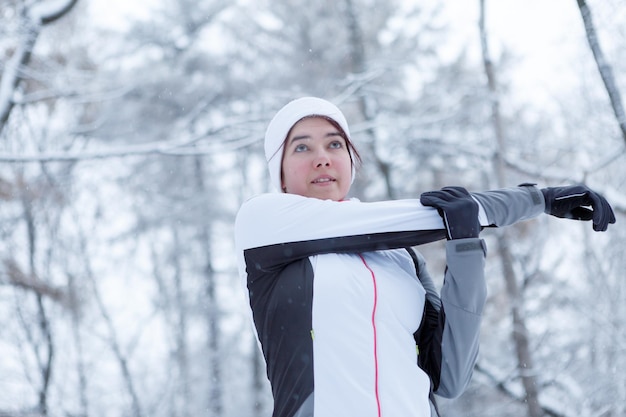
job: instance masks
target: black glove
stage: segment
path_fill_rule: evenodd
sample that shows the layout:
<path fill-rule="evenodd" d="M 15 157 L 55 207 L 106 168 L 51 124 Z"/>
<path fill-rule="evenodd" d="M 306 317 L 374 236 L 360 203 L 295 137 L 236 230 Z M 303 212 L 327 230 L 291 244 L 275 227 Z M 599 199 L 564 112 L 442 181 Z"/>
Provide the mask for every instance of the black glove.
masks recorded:
<path fill-rule="evenodd" d="M 428 206 L 436 208 L 443 219 L 447 232 L 447 238 L 451 239 L 474 238 L 478 237 L 481 229 L 478 219 L 479 208 L 477 202 L 472 198 L 467 190 L 461 187 L 445 187 L 438 191 L 425 192 L 420 197 L 420 201 L 424 206 Z"/>
<path fill-rule="evenodd" d="M 555 187 L 545 188 L 541 189 L 545 199 L 545 213 L 561 218 L 581 220 L 593 220 L 593 229 L 596 231 L 605 231 L 609 224 L 615 223 L 616 219 L 612 208 L 604 197 L 583 185 L 573 185 L 575 186 Z"/>

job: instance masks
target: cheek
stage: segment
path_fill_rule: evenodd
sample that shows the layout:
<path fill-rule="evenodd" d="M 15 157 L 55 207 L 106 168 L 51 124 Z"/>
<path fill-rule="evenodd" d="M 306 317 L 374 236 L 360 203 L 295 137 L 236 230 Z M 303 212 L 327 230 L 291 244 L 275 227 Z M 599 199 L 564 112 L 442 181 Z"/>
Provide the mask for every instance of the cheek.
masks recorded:
<path fill-rule="evenodd" d="M 283 184 L 286 184 L 298 179 L 299 177 L 303 175 L 304 168 L 304 164 L 297 161 L 291 160 L 287 160 L 283 162 L 282 172 Z"/>
<path fill-rule="evenodd" d="M 342 158 L 341 162 L 342 172 L 345 175 L 350 175 L 351 177 L 352 171 L 352 162 L 349 156 L 349 155 L 346 157 Z"/>

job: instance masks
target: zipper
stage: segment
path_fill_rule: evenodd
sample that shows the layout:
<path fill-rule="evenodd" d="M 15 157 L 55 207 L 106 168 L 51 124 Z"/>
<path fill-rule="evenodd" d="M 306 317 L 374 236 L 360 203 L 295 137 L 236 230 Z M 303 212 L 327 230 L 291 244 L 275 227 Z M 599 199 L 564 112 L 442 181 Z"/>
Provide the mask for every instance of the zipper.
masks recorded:
<path fill-rule="evenodd" d="M 375 273 L 373 271 L 367 263 L 361 253 L 359 256 L 362 261 L 364 265 L 370 273 L 372 279 L 373 287 L 373 303 L 371 319 L 372 324 L 373 336 L 374 355 L 375 379 L 375 396 L 377 408 L 377 416 L 381 417 L 381 408 L 379 390 L 379 371 L 378 364 L 377 341 L 376 314 L 377 308 L 377 285 Z"/>

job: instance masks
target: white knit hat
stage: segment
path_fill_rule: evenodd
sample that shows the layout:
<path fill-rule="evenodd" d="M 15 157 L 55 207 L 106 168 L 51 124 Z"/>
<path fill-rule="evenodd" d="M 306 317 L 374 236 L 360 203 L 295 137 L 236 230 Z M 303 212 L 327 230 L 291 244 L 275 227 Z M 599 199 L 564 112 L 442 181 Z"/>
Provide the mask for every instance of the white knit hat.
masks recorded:
<path fill-rule="evenodd" d="M 329 118 L 338 123 L 350 140 L 350 135 L 348 124 L 342 112 L 333 104 L 325 100 L 314 97 L 303 97 L 290 102 L 278 111 L 269 124 L 265 134 L 264 148 L 272 185 L 276 188 L 277 191 L 282 191 L 281 182 L 281 170 L 282 158 L 284 147 L 284 142 L 290 130 L 297 122 L 306 117 L 311 116 L 320 116 Z M 349 149 L 350 155 L 352 162 L 352 180 L 354 180 L 355 173 L 354 160 L 351 149 Z"/>

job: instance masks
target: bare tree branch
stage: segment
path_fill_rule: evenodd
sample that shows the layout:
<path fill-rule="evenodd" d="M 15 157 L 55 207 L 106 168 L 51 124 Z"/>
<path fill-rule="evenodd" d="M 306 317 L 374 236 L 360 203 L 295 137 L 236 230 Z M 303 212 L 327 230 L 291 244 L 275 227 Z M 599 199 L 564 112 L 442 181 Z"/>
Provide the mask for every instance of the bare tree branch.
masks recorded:
<path fill-rule="evenodd" d="M 526 402 L 526 397 L 523 395 L 520 396 L 515 390 L 511 388 L 508 380 L 500 380 L 495 374 L 491 372 L 484 366 L 477 362 L 474 369 L 476 372 L 488 378 L 497 389 L 504 394 L 520 403 Z M 540 405 L 541 409 L 545 414 L 546 416 L 555 417 L 567 417 L 566 413 L 554 409 L 545 405 Z"/>
<path fill-rule="evenodd" d="M 626 116 L 622 102 L 621 96 L 614 77 L 611 65 L 607 61 L 600 45 L 593 21 L 591 11 L 585 0 L 577 0 L 578 5 L 584 24 L 588 42 L 594 56 L 595 61 L 611 102 L 612 107 L 624 140 L 626 142 Z"/>
<path fill-rule="evenodd" d="M 39 33 L 39 28 L 35 27 L 30 27 L 21 43 L 16 49 L 13 55 L 6 65 L 2 76 L 2 80 L 0 84 L 0 133 L 1 133 L 9 117 L 15 103 L 13 99 L 14 92 L 22 79 L 21 68 L 29 62 L 32 50 L 34 46 Z"/>
<path fill-rule="evenodd" d="M 65 162 L 114 158 L 154 154 L 168 156 L 195 156 L 208 155 L 239 150 L 261 141 L 261 137 L 247 135 L 227 141 L 218 141 L 205 145 L 194 145 L 201 139 L 206 139 L 206 134 L 199 138 L 194 138 L 187 141 L 169 141 L 153 142 L 132 146 L 123 146 L 91 151 L 86 150 L 73 152 L 51 152 L 21 155 L 0 153 L 0 162 L 13 163 L 42 162 Z"/>
<path fill-rule="evenodd" d="M 28 14 L 34 21 L 39 22 L 43 25 L 49 24 L 61 18 L 72 10 L 72 9 L 78 2 L 78 0 L 49 0 L 46 2 L 34 4 L 29 10 Z"/>
<path fill-rule="evenodd" d="M 5 67 L 0 85 L 0 134 L 3 130 L 5 125 L 8 120 L 15 103 L 13 99 L 14 92 L 24 78 L 22 69 L 28 65 L 33 50 L 42 26 L 53 22 L 65 15 L 77 4 L 78 0 L 50 0 L 50 1 L 33 5 L 26 13 L 22 14 L 23 27 L 25 28 L 25 34 L 20 44 L 16 49 L 13 55 Z"/>
<path fill-rule="evenodd" d="M 72 298 L 67 290 L 63 288 L 53 286 L 40 279 L 39 277 L 24 273 L 14 260 L 10 259 L 5 259 L 4 262 L 5 272 L 8 279 L 8 283 L 17 287 L 32 291 L 36 294 L 55 301 L 64 306 L 69 307 L 73 306 Z"/>

